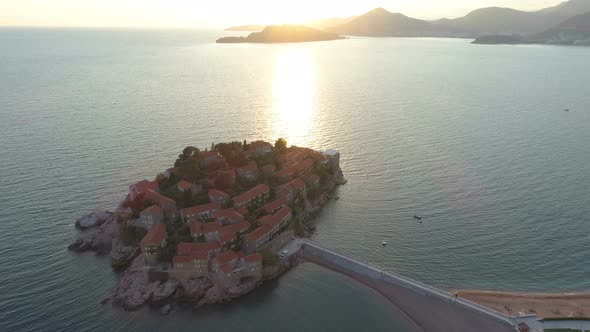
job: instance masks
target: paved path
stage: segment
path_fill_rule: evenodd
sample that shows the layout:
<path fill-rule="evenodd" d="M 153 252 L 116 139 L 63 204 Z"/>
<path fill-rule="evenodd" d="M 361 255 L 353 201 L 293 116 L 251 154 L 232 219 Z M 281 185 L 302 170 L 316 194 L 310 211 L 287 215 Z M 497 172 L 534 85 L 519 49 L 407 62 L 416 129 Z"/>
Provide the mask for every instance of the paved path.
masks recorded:
<path fill-rule="evenodd" d="M 288 250 L 288 254 L 284 257 L 280 259 L 286 259 L 292 255 L 297 253 L 300 250 L 301 246 L 301 241 L 297 238 L 293 238 L 282 247 L 281 248 L 277 254 L 281 254 L 284 250 Z"/>

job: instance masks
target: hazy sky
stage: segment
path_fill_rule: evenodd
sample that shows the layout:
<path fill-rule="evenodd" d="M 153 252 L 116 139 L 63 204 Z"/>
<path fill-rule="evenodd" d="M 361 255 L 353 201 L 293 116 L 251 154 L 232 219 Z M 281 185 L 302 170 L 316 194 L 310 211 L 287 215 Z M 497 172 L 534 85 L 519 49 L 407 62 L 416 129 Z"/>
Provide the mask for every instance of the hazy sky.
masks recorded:
<path fill-rule="evenodd" d="M 0 26 L 95 26 L 140 27 L 203 27 L 210 26 L 220 27 L 230 25 L 254 23 L 265 24 L 302 21 L 310 19 L 333 17 L 343 17 L 360 14 L 376 7 L 383 7 L 393 12 L 400 12 L 416 18 L 431 19 L 446 17 L 452 18 L 464 15 L 470 11 L 481 7 L 494 6 L 502 6 L 525 10 L 533 10 L 557 4 L 565 0 L 294 0 L 288 1 L 272 0 L 95 0 L 0 0 Z"/>

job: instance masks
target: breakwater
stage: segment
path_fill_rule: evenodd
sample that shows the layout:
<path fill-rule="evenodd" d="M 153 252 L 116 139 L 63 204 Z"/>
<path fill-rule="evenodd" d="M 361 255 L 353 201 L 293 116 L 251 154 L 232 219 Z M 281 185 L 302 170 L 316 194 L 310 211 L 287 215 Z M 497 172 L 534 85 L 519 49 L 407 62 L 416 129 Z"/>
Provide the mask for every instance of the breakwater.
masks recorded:
<path fill-rule="evenodd" d="M 391 272 L 382 270 L 323 247 L 309 240 L 301 239 L 301 249 L 303 258 L 307 259 L 315 263 L 334 269 L 338 270 L 354 277 L 356 276 L 361 281 L 367 280 L 370 286 L 382 284 L 394 286 L 408 290 L 418 296 L 437 300 L 436 302 L 430 301 L 428 303 L 434 303 L 438 307 L 452 307 L 455 312 L 461 311 L 468 312 L 470 316 L 474 313 L 493 320 L 507 327 L 514 327 L 515 321 L 513 318 L 465 299 L 459 298 L 448 292 Z M 421 299 L 417 298 L 415 302 L 419 303 Z"/>

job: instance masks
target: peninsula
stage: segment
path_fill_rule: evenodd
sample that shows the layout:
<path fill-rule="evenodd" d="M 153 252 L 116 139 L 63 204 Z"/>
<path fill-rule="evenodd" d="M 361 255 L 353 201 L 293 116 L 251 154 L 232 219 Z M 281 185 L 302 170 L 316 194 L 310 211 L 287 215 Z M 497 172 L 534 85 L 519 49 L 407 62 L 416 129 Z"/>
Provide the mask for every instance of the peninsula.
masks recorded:
<path fill-rule="evenodd" d="M 290 146 L 281 138 L 273 144 L 263 141 L 210 144 L 212 148 L 204 150 L 191 146 L 185 148 L 172 167 L 157 175 L 153 181 L 143 180 L 129 186 L 128 194 L 114 212 L 94 212 L 79 219 L 75 225 L 82 229 L 80 237 L 67 249 L 79 252 L 93 250 L 100 254 L 110 254 L 112 268 L 125 271 L 117 288 L 103 303 L 112 303 L 128 310 L 135 310 L 147 304 L 161 308 L 165 314 L 176 299 L 197 306 L 229 301 L 253 290 L 265 280 L 275 278 L 298 262 L 295 248 L 290 247 L 297 237 L 306 237 L 314 230 L 309 221 L 329 201 L 338 186 L 345 183 L 339 164 L 340 154 L 334 150 L 320 152 L 307 148 Z"/>
<path fill-rule="evenodd" d="M 275 25 L 265 27 L 262 31 L 249 34 L 247 37 L 224 37 L 217 40 L 216 43 L 290 43 L 301 42 L 324 41 L 337 40 L 346 38 L 330 32 L 327 32 L 304 26 L 296 25 Z"/>

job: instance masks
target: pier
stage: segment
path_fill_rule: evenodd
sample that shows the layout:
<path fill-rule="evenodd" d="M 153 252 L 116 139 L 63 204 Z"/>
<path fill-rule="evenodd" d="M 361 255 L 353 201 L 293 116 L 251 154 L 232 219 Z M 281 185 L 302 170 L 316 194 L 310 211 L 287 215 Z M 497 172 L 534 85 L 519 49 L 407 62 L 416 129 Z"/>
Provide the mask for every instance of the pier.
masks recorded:
<path fill-rule="evenodd" d="M 515 331 L 517 322 L 514 318 L 482 306 L 476 303 L 457 297 L 453 294 L 397 274 L 374 267 L 362 262 L 343 255 L 305 239 L 298 239 L 298 246 L 304 259 L 309 261 L 352 277 L 382 294 L 401 310 L 424 331 L 488 331 L 492 332 Z"/>

